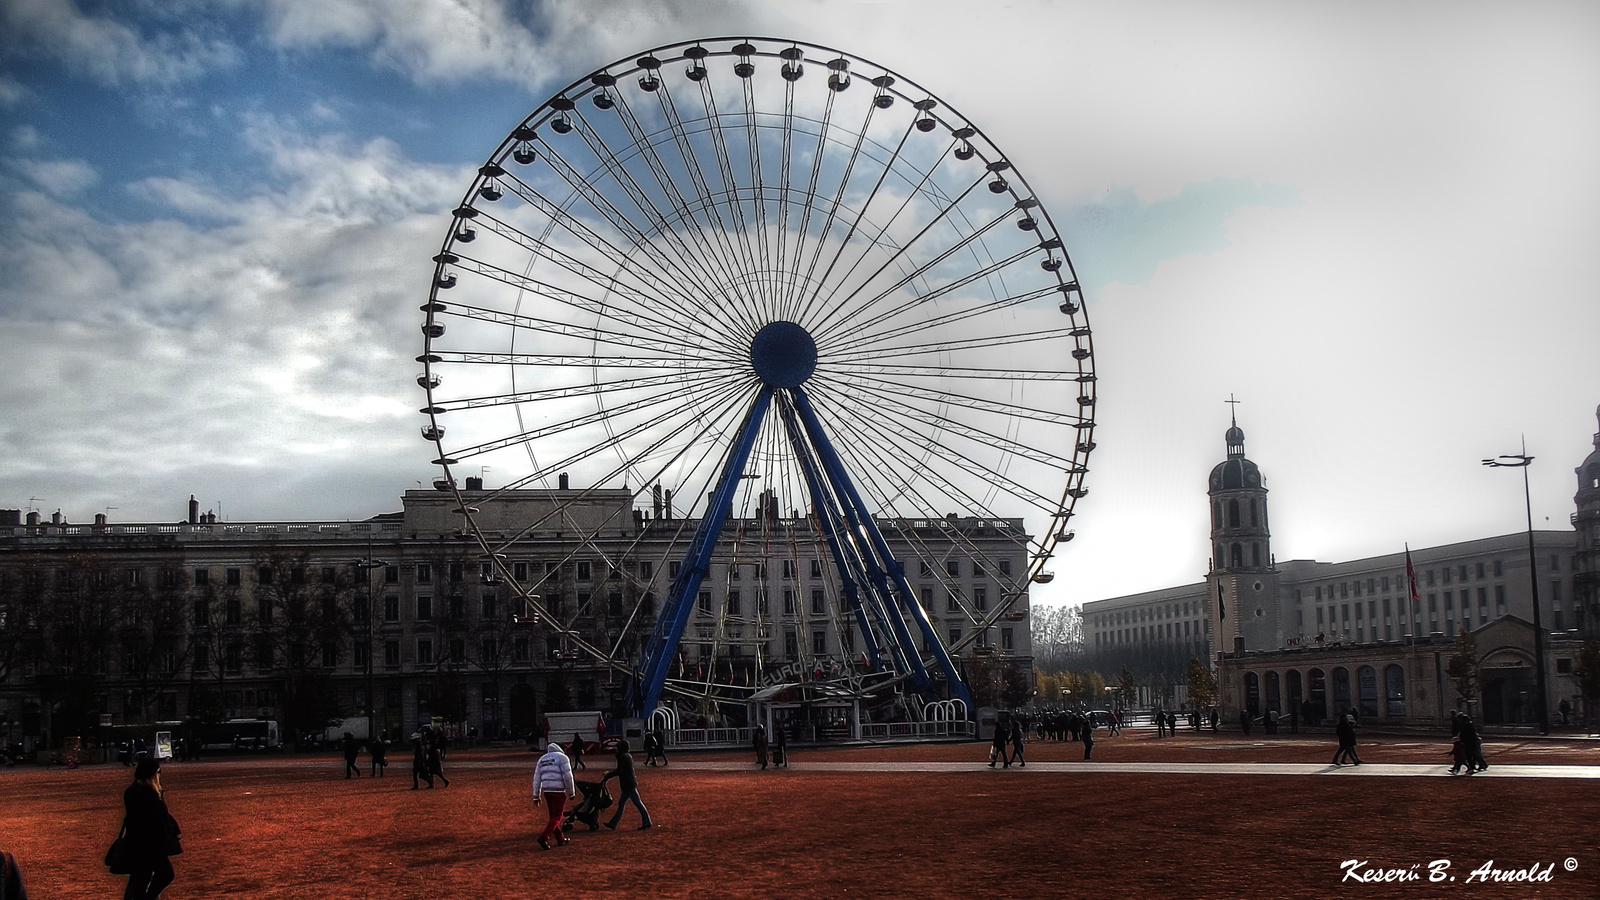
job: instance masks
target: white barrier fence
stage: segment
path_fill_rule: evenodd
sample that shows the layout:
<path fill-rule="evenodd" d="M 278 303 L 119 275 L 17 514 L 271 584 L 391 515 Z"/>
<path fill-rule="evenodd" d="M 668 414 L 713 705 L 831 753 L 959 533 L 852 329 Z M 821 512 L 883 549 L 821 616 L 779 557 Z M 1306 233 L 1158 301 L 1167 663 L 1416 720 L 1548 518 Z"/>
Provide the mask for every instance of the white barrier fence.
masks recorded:
<path fill-rule="evenodd" d="M 941 721 L 937 722 L 907 722 L 862 724 L 859 728 L 860 734 L 851 740 L 882 742 L 915 742 L 933 740 L 962 740 L 974 738 L 976 723 L 961 721 Z M 752 740 L 752 728 L 684 728 L 666 731 L 668 746 L 679 749 L 703 749 L 737 747 L 750 747 Z"/>

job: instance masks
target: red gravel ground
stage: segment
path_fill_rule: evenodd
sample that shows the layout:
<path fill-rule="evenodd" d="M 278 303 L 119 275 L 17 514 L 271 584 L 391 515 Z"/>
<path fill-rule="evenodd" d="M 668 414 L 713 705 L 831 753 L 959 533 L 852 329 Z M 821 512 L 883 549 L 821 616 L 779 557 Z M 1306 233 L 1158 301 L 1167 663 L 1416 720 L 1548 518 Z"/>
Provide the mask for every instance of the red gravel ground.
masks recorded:
<path fill-rule="evenodd" d="M 985 744 L 796 749 L 793 769 L 757 772 L 745 753 L 677 753 L 670 768 L 640 768 L 641 791 L 658 827 L 641 833 L 631 806 L 618 833 L 577 831 L 571 845 L 543 853 L 533 841 L 544 820 L 527 793 L 535 755 L 519 747 L 454 751 L 446 761 L 452 787 L 412 792 L 408 764 L 391 765 L 386 779 L 345 780 L 334 756 L 219 757 L 168 765 L 162 773 L 170 808 L 183 825 L 185 848 L 169 898 L 321 898 L 359 900 L 490 897 L 813 898 L 875 897 L 1274 898 L 1600 898 L 1600 780 L 1445 776 L 1441 767 L 1413 777 L 1045 772 L 1036 763 L 1081 760 L 1080 745 L 1033 742 L 1028 769 L 988 770 Z M 0 769 L 0 845 L 22 861 L 34 900 L 116 897 L 122 885 L 99 862 L 119 825 L 127 768 L 101 765 L 72 770 Z M 1142 730 L 1096 743 L 1096 762 L 1327 762 L 1334 748 L 1329 736 L 1192 735 L 1162 741 Z M 1498 738 L 1485 747 L 1491 764 L 1600 764 L 1600 742 Z M 1360 747 L 1367 763 L 1446 764 L 1444 741 L 1417 737 L 1368 735 Z M 1470 871 L 1490 860 L 1501 870 L 1554 864 L 1551 881 L 1537 884 L 1467 883 Z M 1421 872 L 1421 882 L 1374 884 L 1345 881 L 1342 860 Z M 963 762 L 971 768 L 946 772 L 901 772 L 895 766 L 920 761 Z M 1447 858 L 1452 881 L 1427 883 L 1426 866 Z M 885 762 L 882 771 L 828 772 L 822 765 Z M 579 777 L 597 781 L 607 758 L 593 755 Z M 694 766 L 737 763 L 731 772 Z"/>

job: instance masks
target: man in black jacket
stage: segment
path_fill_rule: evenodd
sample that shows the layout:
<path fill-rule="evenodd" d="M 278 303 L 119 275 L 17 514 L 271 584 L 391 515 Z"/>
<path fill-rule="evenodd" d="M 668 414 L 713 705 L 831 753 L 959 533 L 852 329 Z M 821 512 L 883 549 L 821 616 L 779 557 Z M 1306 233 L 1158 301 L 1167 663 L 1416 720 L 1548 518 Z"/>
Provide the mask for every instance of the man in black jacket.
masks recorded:
<path fill-rule="evenodd" d="M 648 811 L 639 798 L 635 771 L 628 742 L 620 739 L 617 744 L 615 767 L 603 775 L 602 784 L 614 777 L 618 779 L 619 785 L 615 814 L 605 824 L 608 829 L 615 830 L 621 820 L 625 802 L 631 801 L 639 813 L 642 821 L 639 830 L 645 830 L 653 827 Z"/>

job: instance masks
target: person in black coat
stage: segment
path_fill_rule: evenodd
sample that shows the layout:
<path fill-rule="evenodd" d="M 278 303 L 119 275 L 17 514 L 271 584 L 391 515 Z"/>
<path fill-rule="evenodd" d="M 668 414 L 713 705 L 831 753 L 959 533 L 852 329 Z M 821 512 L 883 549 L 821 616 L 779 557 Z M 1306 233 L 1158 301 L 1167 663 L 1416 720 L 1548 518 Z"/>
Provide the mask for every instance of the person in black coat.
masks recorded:
<path fill-rule="evenodd" d="M 1345 759 L 1355 765 L 1360 765 L 1361 761 L 1356 751 L 1357 742 L 1354 716 L 1350 714 L 1345 714 L 1336 726 L 1336 732 L 1339 742 L 1339 748 L 1333 760 L 1333 765 L 1340 765 Z"/>
<path fill-rule="evenodd" d="M 639 813 L 642 821 L 639 830 L 645 830 L 653 827 L 648 811 L 641 801 L 638 794 L 636 776 L 628 742 L 620 739 L 617 744 L 615 768 L 604 774 L 602 784 L 614 777 L 617 778 L 619 791 L 614 815 L 604 826 L 614 831 L 622 819 L 624 804 L 631 801 Z"/>
<path fill-rule="evenodd" d="M 384 739 L 380 736 L 373 739 L 369 744 L 371 763 L 371 775 L 381 777 L 386 773 L 387 761 L 387 746 Z"/>
<path fill-rule="evenodd" d="M 1466 757 L 1466 770 L 1469 775 L 1477 771 L 1487 770 L 1488 766 L 1483 754 L 1481 734 L 1477 730 L 1473 721 L 1470 716 L 1462 715 L 1459 720 L 1459 736 L 1461 737 Z"/>
<path fill-rule="evenodd" d="M 434 788 L 434 781 L 423 739 L 420 735 L 414 735 L 412 739 L 413 761 L 413 781 L 412 790 L 419 790 L 419 781 L 426 781 L 428 788 Z"/>
<path fill-rule="evenodd" d="M 756 725 L 752 733 L 752 742 L 757 762 L 762 770 L 767 769 L 769 764 L 768 749 L 768 740 L 764 726 Z"/>
<path fill-rule="evenodd" d="M 995 723 L 988 767 L 994 768 L 997 762 L 1003 762 L 1005 767 L 1010 767 L 1011 762 L 1008 752 L 1009 724 L 1007 720 L 1001 719 Z"/>
<path fill-rule="evenodd" d="M 125 790 L 123 799 L 125 808 L 123 847 L 124 860 L 130 873 L 123 900 L 155 900 L 176 877 L 169 856 L 178 850 L 179 829 L 163 800 L 159 774 L 160 762 L 148 757 L 140 760 L 135 767 L 133 783 Z"/>
<path fill-rule="evenodd" d="M 1091 760 L 1092 750 L 1095 740 L 1093 735 L 1094 729 L 1094 724 L 1092 719 L 1086 718 L 1081 729 L 1081 738 L 1084 748 L 1083 760 Z"/>
<path fill-rule="evenodd" d="M 787 725 L 781 725 L 775 729 L 773 741 L 773 759 L 774 767 L 789 768 L 789 763 L 786 731 L 787 733 Z"/>
<path fill-rule="evenodd" d="M 341 745 L 345 762 L 345 778 L 350 779 L 353 773 L 357 778 L 362 774 L 357 763 L 357 759 L 360 745 L 351 732 L 346 731 L 343 735 Z"/>
<path fill-rule="evenodd" d="M 1013 760 L 1020 766 L 1025 767 L 1024 749 L 1025 741 L 1025 726 L 1020 720 L 1014 720 L 1011 730 L 1011 742 L 1013 753 Z"/>

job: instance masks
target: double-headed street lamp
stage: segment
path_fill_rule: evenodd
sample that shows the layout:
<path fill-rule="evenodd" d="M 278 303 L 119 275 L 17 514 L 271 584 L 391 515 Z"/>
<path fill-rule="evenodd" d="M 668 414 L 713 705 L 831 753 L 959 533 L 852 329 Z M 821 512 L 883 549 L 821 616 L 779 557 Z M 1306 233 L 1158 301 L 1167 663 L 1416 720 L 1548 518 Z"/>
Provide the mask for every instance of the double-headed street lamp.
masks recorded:
<path fill-rule="evenodd" d="M 1550 718 L 1547 700 L 1546 669 L 1542 622 L 1536 566 L 1536 557 L 1528 469 L 1534 457 L 1527 455 L 1524 440 L 1523 453 L 1502 455 L 1495 458 L 1482 460 L 1483 465 L 1491 467 L 1518 467 L 1523 469 L 1528 529 L 1528 542 L 1536 672 L 1536 702 L 1538 713 L 1538 725 L 1541 734 L 1548 734 L 1550 730 Z"/>
<path fill-rule="evenodd" d="M 367 653 L 365 662 L 368 729 L 368 740 L 372 740 L 377 736 L 374 689 L 374 662 L 375 650 L 373 637 L 374 601 L 374 593 L 371 582 L 372 570 L 388 567 L 388 562 L 372 558 L 370 548 L 366 557 L 352 560 L 352 565 L 362 571 L 366 589 L 365 624 Z"/>

